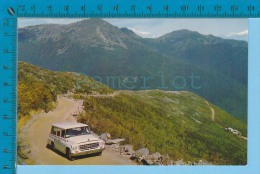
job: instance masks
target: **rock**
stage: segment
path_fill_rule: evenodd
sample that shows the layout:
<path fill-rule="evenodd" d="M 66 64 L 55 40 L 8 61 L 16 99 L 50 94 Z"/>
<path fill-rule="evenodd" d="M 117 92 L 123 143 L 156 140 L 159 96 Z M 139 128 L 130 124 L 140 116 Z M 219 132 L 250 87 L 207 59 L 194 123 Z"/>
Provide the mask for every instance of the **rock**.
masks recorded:
<path fill-rule="evenodd" d="M 156 152 L 152 154 L 153 161 L 154 160 L 161 161 L 162 159 L 162 157 L 160 153 L 158 152 Z"/>
<path fill-rule="evenodd" d="M 133 150 L 132 145 L 123 145 L 125 146 L 121 146 L 120 150 L 120 154 L 125 155 L 131 155 L 131 156 L 135 155 L 135 151 Z"/>
<path fill-rule="evenodd" d="M 213 163 L 209 162 L 206 160 L 199 160 L 197 164 L 198 165 L 213 165 Z"/>
<path fill-rule="evenodd" d="M 157 153 L 154 153 L 150 155 L 144 156 L 143 163 L 149 165 L 160 165 L 162 161 L 162 157 L 160 153 L 159 152 L 155 152 Z"/>
<path fill-rule="evenodd" d="M 164 154 L 161 156 L 162 160 L 162 164 L 165 165 L 172 165 L 172 160 L 170 158 L 168 154 Z"/>
<path fill-rule="evenodd" d="M 107 133 L 106 134 L 107 138 L 110 139 L 111 139 L 111 134 Z"/>
<path fill-rule="evenodd" d="M 175 164 L 176 165 L 186 165 L 186 163 L 182 160 L 184 159 L 180 159 L 176 161 Z"/>
<path fill-rule="evenodd" d="M 99 136 L 100 138 L 101 139 L 105 141 L 109 139 L 111 139 L 111 135 L 108 133 L 104 133 Z"/>
<path fill-rule="evenodd" d="M 193 167 L 194 165 L 198 165 L 198 163 L 194 162 L 192 162 Z"/>
<path fill-rule="evenodd" d="M 136 158 L 143 157 L 149 155 L 149 150 L 147 148 L 144 148 L 137 150 L 135 154 Z"/>
<path fill-rule="evenodd" d="M 110 140 L 112 139 L 108 139 L 104 141 L 106 142 L 104 143 L 109 144 L 118 144 L 123 141 L 125 141 L 125 139 L 114 139 Z"/>
<path fill-rule="evenodd" d="M 137 162 L 142 163 L 143 163 L 143 161 L 144 157 L 142 156 L 139 157 L 135 159 L 137 159 Z"/>
<path fill-rule="evenodd" d="M 145 156 L 145 158 L 143 159 L 150 160 L 161 160 L 161 158 L 162 158 L 160 153 L 158 152 Z"/>
<path fill-rule="evenodd" d="M 153 165 L 154 163 L 154 161 L 152 160 L 145 160 L 145 163 L 149 165 Z"/>
<path fill-rule="evenodd" d="M 108 145 L 109 150 L 117 152 L 119 152 L 120 147 L 119 144 L 113 144 L 109 146 Z"/>

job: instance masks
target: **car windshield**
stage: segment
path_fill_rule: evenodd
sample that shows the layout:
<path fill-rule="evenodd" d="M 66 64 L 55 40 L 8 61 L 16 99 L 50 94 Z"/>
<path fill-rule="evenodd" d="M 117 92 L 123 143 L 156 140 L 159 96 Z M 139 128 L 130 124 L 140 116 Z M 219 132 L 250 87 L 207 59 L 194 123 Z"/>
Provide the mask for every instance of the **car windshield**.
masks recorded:
<path fill-rule="evenodd" d="M 84 126 L 86 127 L 82 127 L 67 129 L 66 132 L 66 138 L 72 137 L 75 136 L 90 134 L 90 130 L 88 126 Z"/>

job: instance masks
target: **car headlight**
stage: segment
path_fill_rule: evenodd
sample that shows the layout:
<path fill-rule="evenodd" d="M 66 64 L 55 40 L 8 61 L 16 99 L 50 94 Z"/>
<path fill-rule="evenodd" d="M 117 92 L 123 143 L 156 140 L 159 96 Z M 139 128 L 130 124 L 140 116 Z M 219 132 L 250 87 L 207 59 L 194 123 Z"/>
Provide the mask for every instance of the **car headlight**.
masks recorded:
<path fill-rule="evenodd" d="M 78 149 L 78 147 L 76 146 L 72 146 L 72 150 L 74 151 Z"/>

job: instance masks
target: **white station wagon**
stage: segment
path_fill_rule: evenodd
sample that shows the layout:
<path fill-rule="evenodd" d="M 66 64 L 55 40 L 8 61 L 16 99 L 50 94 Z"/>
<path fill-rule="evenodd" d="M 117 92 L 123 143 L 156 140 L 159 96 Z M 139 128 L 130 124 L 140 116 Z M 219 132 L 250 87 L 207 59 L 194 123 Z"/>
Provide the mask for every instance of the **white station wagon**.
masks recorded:
<path fill-rule="evenodd" d="M 74 122 L 62 122 L 60 123 L 56 123 L 52 125 L 51 132 L 48 138 L 47 147 L 49 147 L 53 150 L 57 150 L 61 152 L 66 155 L 69 160 L 74 160 L 74 157 L 89 154 L 94 154 L 101 155 L 105 147 L 105 142 L 91 132 L 89 126 L 85 124 Z"/>

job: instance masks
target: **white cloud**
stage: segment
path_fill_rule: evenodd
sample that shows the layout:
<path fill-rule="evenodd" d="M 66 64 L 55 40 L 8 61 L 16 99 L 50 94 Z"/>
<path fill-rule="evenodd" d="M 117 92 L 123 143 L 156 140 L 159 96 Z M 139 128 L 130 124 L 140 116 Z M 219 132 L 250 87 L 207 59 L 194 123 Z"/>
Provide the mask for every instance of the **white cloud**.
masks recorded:
<path fill-rule="evenodd" d="M 243 36 L 248 35 L 248 30 L 244 30 L 244 31 L 232 33 L 228 34 L 227 37 L 236 36 Z"/>
<path fill-rule="evenodd" d="M 137 34 L 142 36 L 146 36 L 151 35 L 151 33 L 146 31 L 141 31 L 137 29 L 133 28 L 127 28 L 131 30 Z"/>
<path fill-rule="evenodd" d="M 229 33 L 225 35 L 221 36 L 224 38 L 229 39 L 241 40 L 248 41 L 248 30 L 244 30 L 242 31 Z"/>

